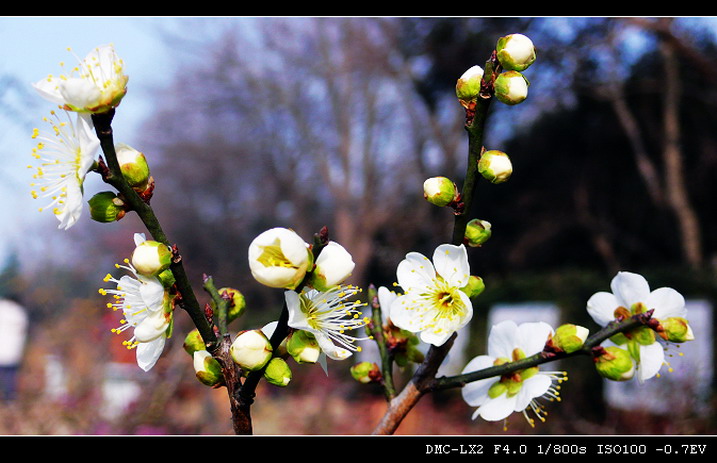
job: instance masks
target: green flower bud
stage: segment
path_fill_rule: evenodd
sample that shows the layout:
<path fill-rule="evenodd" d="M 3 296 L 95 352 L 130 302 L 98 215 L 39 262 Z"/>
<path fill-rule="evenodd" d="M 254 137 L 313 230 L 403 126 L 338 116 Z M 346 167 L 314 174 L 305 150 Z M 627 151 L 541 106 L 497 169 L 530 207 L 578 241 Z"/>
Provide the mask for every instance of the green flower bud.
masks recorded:
<path fill-rule="evenodd" d="M 660 324 L 663 329 L 661 333 L 662 337 L 671 342 L 679 343 L 694 340 L 694 334 L 688 322 L 684 318 L 678 317 L 671 317 L 660 321 Z"/>
<path fill-rule="evenodd" d="M 492 233 L 491 229 L 491 225 L 488 221 L 477 219 L 473 219 L 467 223 L 465 234 L 465 242 L 471 247 L 479 247 L 483 244 L 490 238 Z"/>
<path fill-rule="evenodd" d="M 512 174 L 512 164 L 507 154 L 498 150 L 488 150 L 483 153 L 478 163 L 478 170 L 484 178 L 495 184 L 502 183 L 508 180 Z"/>
<path fill-rule="evenodd" d="M 95 194 L 88 202 L 90 210 L 90 214 L 92 219 L 98 222 L 107 223 L 117 221 L 123 218 L 126 213 L 124 202 L 113 192 L 109 191 L 106 191 Z"/>
<path fill-rule="evenodd" d="M 350 373 L 355 380 L 363 384 L 380 381 L 381 377 L 382 377 L 380 369 L 376 363 L 365 361 L 354 365 L 350 369 Z"/>
<path fill-rule="evenodd" d="M 478 98 L 481 88 L 481 82 L 483 77 L 484 71 L 480 66 L 475 65 L 468 69 L 458 80 L 456 86 L 456 95 L 463 105 Z"/>
<path fill-rule="evenodd" d="M 140 243 L 135 249 L 132 254 L 131 259 L 132 266 L 136 269 L 137 272 L 145 276 L 156 276 L 168 269 L 172 262 L 172 249 L 158 241 L 147 240 Z"/>
<path fill-rule="evenodd" d="M 117 155 L 117 159 L 122 173 L 128 184 L 138 191 L 144 191 L 148 186 L 150 175 L 150 171 L 144 154 L 124 144 L 118 144 L 115 148 Z"/>
<path fill-rule="evenodd" d="M 218 289 L 219 294 L 222 295 L 227 294 L 231 299 L 231 301 L 228 310 L 227 317 L 229 322 L 230 322 L 238 318 L 244 314 L 246 307 L 246 301 L 244 296 L 239 290 L 228 287 Z"/>
<path fill-rule="evenodd" d="M 528 94 L 529 81 L 518 71 L 508 71 L 501 74 L 495 79 L 494 86 L 494 92 L 497 99 L 504 104 L 511 105 L 519 104 L 527 98 Z"/>
<path fill-rule="evenodd" d="M 264 372 L 264 377 L 269 383 L 277 386 L 284 387 L 288 385 L 292 378 L 292 373 L 288 364 L 282 359 L 278 357 L 274 357 L 269 362 Z"/>
<path fill-rule="evenodd" d="M 447 178 L 442 176 L 437 176 L 425 180 L 423 185 L 424 189 L 424 198 L 430 203 L 440 207 L 446 206 L 454 202 L 458 194 L 457 188 L 454 182 Z"/>
<path fill-rule="evenodd" d="M 579 350 L 583 345 L 589 334 L 589 330 L 581 326 L 570 324 L 564 324 L 557 328 L 550 341 L 549 341 L 555 349 L 569 353 Z"/>
<path fill-rule="evenodd" d="M 313 334 L 304 330 L 298 330 L 292 332 L 288 337 L 286 347 L 288 354 L 292 356 L 297 363 L 315 363 L 318 361 L 321 350 L 317 341 Z"/>
<path fill-rule="evenodd" d="M 217 360 L 213 358 L 209 352 L 205 350 L 196 350 L 193 355 L 193 364 L 197 379 L 204 384 L 208 386 L 215 386 L 221 384 L 223 381 L 223 376 L 221 366 Z"/>
<path fill-rule="evenodd" d="M 461 289 L 469 298 L 473 298 L 481 294 L 485 290 L 485 285 L 482 278 L 477 276 L 472 275 L 469 277 L 469 281 L 467 285 Z"/>
<path fill-rule="evenodd" d="M 183 346 L 185 350 L 189 355 L 193 355 L 197 351 L 206 350 L 206 346 L 197 328 L 187 334 L 184 341 Z"/>
<path fill-rule="evenodd" d="M 239 333 L 230 347 L 230 353 L 233 360 L 243 369 L 249 371 L 257 371 L 262 369 L 269 361 L 272 357 L 273 352 L 270 341 L 264 333 L 260 330 L 247 330 Z"/>
<path fill-rule="evenodd" d="M 506 70 L 524 71 L 536 60 L 536 51 L 532 40 L 526 36 L 521 34 L 510 34 L 499 39 L 496 46 L 496 55 L 502 67 Z"/>
<path fill-rule="evenodd" d="M 631 379 L 634 375 L 635 369 L 633 361 L 629 352 L 621 348 L 614 346 L 599 349 L 599 355 L 595 356 L 594 360 L 597 372 L 605 378 L 616 381 L 623 381 Z"/>

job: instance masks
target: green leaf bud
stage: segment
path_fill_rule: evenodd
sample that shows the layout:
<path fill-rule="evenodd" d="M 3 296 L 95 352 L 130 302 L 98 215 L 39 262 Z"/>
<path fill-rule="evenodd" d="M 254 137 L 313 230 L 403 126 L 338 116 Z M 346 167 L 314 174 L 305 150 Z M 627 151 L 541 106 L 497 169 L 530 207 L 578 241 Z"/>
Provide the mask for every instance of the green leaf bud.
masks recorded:
<path fill-rule="evenodd" d="M 354 365 L 350 368 L 350 373 L 355 380 L 363 384 L 366 384 L 380 381 L 382 376 L 379 366 L 372 362 L 365 361 Z"/>
<path fill-rule="evenodd" d="M 471 101 L 473 101 L 477 99 L 480 93 L 482 80 L 484 71 L 480 66 L 476 65 L 470 68 L 462 74 L 462 75 L 458 80 L 456 86 L 456 96 L 464 105 Z"/>
<path fill-rule="evenodd" d="M 494 93 L 497 99 L 504 104 L 511 105 L 519 104 L 527 98 L 528 94 L 529 81 L 518 71 L 506 71 L 498 76 L 495 80 L 494 85 Z"/>
<path fill-rule="evenodd" d="M 499 39 L 496 46 L 496 55 L 502 67 L 506 70 L 524 71 L 536 60 L 536 51 L 532 40 L 523 34 L 510 34 Z"/>
<path fill-rule="evenodd" d="M 114 192 L 108 191 L 95 194 L 88 202 L 89 205 L 91 218 L 97 222 L 106 223 L 117 221 L 123 218 L 126 213 L 125 204 Z"/>
<path fill-rule="evenodd" d="M 297 363 L 315 363 L 318 361 L 321 350 L 317 340 L 312 333 L 304 330 L 292 331 L 288 337 L 286 347 L 288 354 L 292 356 Z"/>
<path fill-rule="evenodd" d="M 284 387 L 288 385 L 292 378 L 292 373 L 288 364 L 281 357 L 274 357 L 269 362 L 264 372 L 264 377 L 269 383 L 277 386 Z"/>
<path fill-rule="evenodd" d="M 482 278 L 477 276 L 470 275 L 468 284 L 461 289 L 469 298 L 473 298 L 479 295 L 484 291 L 485 287 L 484 282 Z"/>
<path fill-rule="evenodd" d="M 198 350 L 193 353 L 193 364 L 196 376 L 199 381 L 208 386 L 217 386 L 223 382 L 223 376 L 221 366 L 217 360 L 213 358 L 209 352 L 205 350 Z"/>
<path fill-rule="evenodd" d="M 574 352 L 580 349 L 583 345 L 589 334 L 589 330 L 581 326 L 570 324 L 564 324 L 557 328 L 549 342 L 554 349 L 568 353 Z"/>
<path fill-rule="evenodd" d="M 615 381 L 625 381 L 630 379 L 634 376 L 635 370 L 634 364 L 631 356 L 628 351 L 616 346 L 610 346 L 598 349 L 599 354 L 594 357 L 595 366 L 597 371 L 602 377 Z"/>
<path fill-rule="evenodd" d="M 273 352 L 270 341 L 264 333 L 260 330 L 246 330 L 239 333 L 233 342 L 230 348 L 230 353 L 233 360 L 243 369 L 247 371 L 256 371 L 260 370 L 271 360 Z"/>
<path fill-rule="evenodd" d="M 246 301 L 244 295 L 239 290 L 228 287 L 218 289 L 220 296 L 225 294 L 230 297 L 230 303 L 228 308 L 227 319 L 230 322 L 238 318 L 244 314 L 246 307 Z"/>
<path fill-rule="evenodd" d="M 671 317 L 660 321 L 660 326 L 662 327 L 661 336 L 668 341 L 678 343 L 694 340 L 694 334 L 687 320 L 681 317 Z"/>
<path fill-rule="evenodd" d="M 150 240 L 145 240 L 138 245 L 133 252 L 131 258 L 132 265 L 137 272 L 145 276 L 156 276 L 168 269 L 172 262 L 172 250 L 168 246 L 156 241 Z"/>
<path fill-rule="evenodd" d="M 478 219 L 473 219 L 467 223 L 465 234 L 465 240 L 464 240 L 469 247 L 481 247 L 491 236 L 492 232 L 490 222 Z"/>
<path fill-rule="evenodd" d="M 183 346 L 184 350 L 190 355 L 193 355 L 197 351 L 206 350 L 206 346 L 197 328 L 187 334 L 184 341 Z"/>
<path fill-rule="evenodd" d="M 444 207 L 454 202 L 458 194 L 458 189 L 453 181 L 443 176 L 437 176 L 425 180 L 423 185 L 424 191 L 424 198 L 430 203 L 440 207 Z"/>
<path fill-rule="evenodd" d="M 123 176 L 131 187 L 138 191 L 144 191 L 148 185 L 150 177 L 150 170 L 144 154 L 129 146 L 124 144 L 118 144 L 115 148 L 117 155 L 117 159 Z"/>
<path fill-rule="evenodd" d="M 512 164 L 508 155 L 504 152 L 497 150 L 488 150 L 483 153 L 478 163 L 478 170 L 484 178 L 495 184 L 502 183 L 508 180 L 512 174 Z"/>

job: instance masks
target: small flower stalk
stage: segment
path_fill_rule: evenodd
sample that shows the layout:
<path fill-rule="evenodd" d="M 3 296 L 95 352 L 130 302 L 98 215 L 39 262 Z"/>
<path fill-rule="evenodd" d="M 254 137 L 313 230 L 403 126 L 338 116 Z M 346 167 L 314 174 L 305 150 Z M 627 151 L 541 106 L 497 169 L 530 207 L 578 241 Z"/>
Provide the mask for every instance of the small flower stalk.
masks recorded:
<path fill-rule="evenodd" d="M 230 348 L 230 353 L 233 360 L 245 371 L 257 371 L 262 369 L 269 361 L 272 357 L 273 351 L 269 338 L 260 330 L 247 330 L 239 333 L 233 342 Z"/>
<path fill-rule="evenodd" d="M 509 34 L 499 39 L 496 46 L 496 55 L 503 69 L 510 71 L 517 71 L 521 72 L 528 68 L 536 59 L 536 49 L 531 39 L 522 34 Z"/>
<path fill-rule="evenodd" d="M 127 91 L 128 76 L 124 72 L 124 63 L 117 55 L 112 45 L 103 45 L 94 49 L 82 60 L 78 59 L 78 65 L 72 69 L 69 74 L 56 76 L 51 75 L 33 84 L 38 93 L 47 100 L 57 104 L 63 109 L 83 113 L 104 113 L 118 106 Z"/>
<path fill-rule="evenodd" d="M 304 242 L 302 238 L 292 230 L 284 228 L 273 228 L 262 233 L 253 240 L 249 247 L 248 255 L 250 269 L 253 276 L 259 283 L 275 288 L 295 289 L 304 279 L 313 264 L 313 257 L 308 244 Z"/>
<path fill-rule="evenodd" d="M 437 176 L 425 180 L 423 185 L 424 191 L 424 198 L 430 203 L 439 207 L 445 207 L 455 203 L 459 195 L 457 187 L 453 181 L 443 176 Z"/>
<path fill-rule="evenodd" d="M 513 172 L 512 162 L 509 157 L 505 152 L 498 150 L 490 150 L 483 152 L 478 162 L 478 171 L 484 178 L 494 184 L 498 184 L 506 182 L 511 176 Z"/>

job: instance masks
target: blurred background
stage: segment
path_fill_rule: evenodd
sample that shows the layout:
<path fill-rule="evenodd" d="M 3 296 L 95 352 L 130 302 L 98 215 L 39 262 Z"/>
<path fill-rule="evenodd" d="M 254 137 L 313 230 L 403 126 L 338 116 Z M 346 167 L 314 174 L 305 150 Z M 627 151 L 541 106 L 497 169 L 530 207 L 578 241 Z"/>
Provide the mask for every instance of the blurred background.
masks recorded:
<path fill-rule="evenodd" d="M 457 78 L 473 64 L 483 66 L 500 36 L 522 32 L 535 42 L 539 60 L 524 73 L 531 83 L 529 98 L 519 106 L 492 105 L 485 145 L 509 153 L 515 172 L 506 184 L 479 183 L 473 216 L 492 222 L 493 236 L 483 247 L 470 250 L 471 270 L 487 283 L 470 326 L 462 331 L 442 373 L 457 374 L 471 357 L 484 353 L 488 329 L 501 318 L 576 323 L 597 331 L 584 306 L 594 292 L 606 290 L 618 269 L 642 273 L 654 288 L 670 285 L 687 297 L 697 339 L 685 345 L 662 376 L 645 384 L 606 384 L 597 376 L 589 359 L 577 358 L 547 368 L 568 370 L 561 403 L 548 404 L 549 420 L 531 429 L 518 413 L 511 418 L 508 434 L 709 434 L 715 432 L 713 308 L 717 301 L 717 212 L 717 59 L 715 18 L 507 18 L 376 17 L 278 18 L 91 18 L 0 18 L 0 211 L 0 296 L 20 302 L 28 317 L 15 323 L 28 334 L 18 365 L 16 390 L 0 401 L 0 434 L 232 434 L 225 389 L 209 389 L 195 380 L 190 358 L 182 348 L 183 337 L 192 327 L 186 313 L 176 312 L 175 332 L 156 367 L 144 374 L 110 330 L 119 321 L 98 293 L 103 277 L 133 250 L 132 233 L 145 231 L 133 214 L 112 225 L 92 222 L 86 209 L 78 224 L 66 232 L 29 197 L 30 133 L 53 106 L 37 96 L 29 85 L 74 60 L 67 47 L 81 58 L 94 46 L 111 42 L 128 67 L 129 90 L 114 119 L 115 139 L 146 153 L 156 182 L 153 205 L 170 239 L 178 245 L 201 303 L 209 301 L 200 288 L 203 274 L 245 293 L 247 313 L 231 329 L 257 328 L 279 316 L 282 293 L 257 284 L 247 271 L 246 248 L 255 235 L 273 226 L 292 227 L 308 241 L 323 226 L 351 252 L 357 265 L 351 282 L 363 286 L 393 284 L 397 263 L 411 250 L 429 255 L 452 235 L 452 212 L 429 205 L 422 197 L 423 179 L 441 174 L 462 182 L 467 149 L 462 110 L 453 93 Z M 261 384 L 253 411 L 255 434 L 369 434 L 385 411 L 385 400 L 376 386 L 356 384 L 348 375 L 348 362 L 330 362 L 328 376 L 317 366 L 295 365 L 293 382 L 284 390 Z M 470 420 L 473 410 L 461 400 L 459 390 L 426 396 L 400 427 L 398 434 L 504 434 L 502 424 Z M 85 183 L 85 198 L 107 188 L 92 174 Z M 411 373 L 398 370 L 400 385 Z"/>

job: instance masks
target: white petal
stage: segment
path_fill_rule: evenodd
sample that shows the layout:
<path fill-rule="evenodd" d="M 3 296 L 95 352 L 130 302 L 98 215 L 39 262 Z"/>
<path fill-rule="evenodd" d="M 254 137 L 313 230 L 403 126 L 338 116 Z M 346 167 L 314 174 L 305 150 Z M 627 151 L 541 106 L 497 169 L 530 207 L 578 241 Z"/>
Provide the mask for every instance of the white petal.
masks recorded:
<path fill-rule="evenodd" d="M 406 292 L 410 291 L 413 289 L 419 289 L 432 284 L 432 282 L 435 278 L 435 271 L 433 265 L 428 258 L 421 254 L 416 252 L 412 252 L 407 254 L 405 259 L 400 262 L 397 268 L 397 278 L 399 286 Z"/>
<path fill-rule="evenodd" d="M 544 322 L 532 322 L 530 323 L 523 323 L 519 326 L 517 331 L 516 346 L 522 349 L 527 357 L 542 351 L 549 337 L 553 332 L 551 326 Z"/>
<path fill-rule="evenodd" d="M 433 262 L 436 271 L 446 282 L 452 286 L 460 288 L 468 284 L 470 274 L 470 270 L 467 253 L 466 249 L 464 245 L 456 246 L 448 244 L 444 244 L 437 247 L 433 255 Z"/>
<path fill-rule="evenodd" d="M 335 345 L 327 336 L 320 332 L 316 330 L 311 330 L 315 337 L 322 351 L 330 358 L 334 360 L 344 360 L 351 356 L 352 352 L 344 348 Z"/>
<path fill-rule="evenodd" d="M 305 314 L 301 309 L 300 295 L 294 291 L 285 291 L 285 300 L 289 315 L 288 322 L 288 326 L 297 329 L 308 330 L 312 329 L 309 325 Z"/>
<path fill-rule="evenodd" d="M 382 319 L 385 324 L 390 317 L 390 308 L 392 304 L 398 296 L 395 292 L 391 291 L 385 286 L 380 286 L 377 291 L 378 302 L 381 309 Z"/>
<path fill-rule="evenodd" d="M 145 371 L 149 371 L 154 366 L 161 355 L 164 348 L 166 338 L 162 336 L 151 342 L 147 343 L 140 343 L 137 348 L 137 353 L 136 355 L 138 366 Z"/>
<path fill-rule="evenodd" d="M 145 241 L 146 241 L 146 238 L 144 233 L 135 233 L 133 237 L 134 239 L 135 246 L 138 246 Z"/>
<path fill-rule="evenodd" d="M 461 391 L 463 399 L 471 406 L 478 406 L 488 399 L 487 393 L 490 388 L 498 379 L 494 377 L 471 382 L 465 385 Z M 460 374 L 464 374 L 484 369 L 493 366 L 494 358 L 484 355 L 473 358 L 466 366 Z"/>
<path fill-rule="evenodd" d="M 420 338 L 423 342 L 437 346 L 443 345 L 452 335 L 456 331 L 451 331 L 443 329 L 441 331 L 437 328 L 430 328 L 423 330 L 420 334 Z"/>
<path fill-rule="evenodd" d="M 640 361 L 638 365 L 637 376 L 639 381 L 642 382 L 655 376 L 661 368 L 664 361 L 664 350 L 662 345 L 658 342 L 653 342 L 655 343 L 645 346 L 640 346 Z"/>
<path fill-rule="evenodd" d="M 621 306 L 621 302 L 611 293 L 607 292 L 599 292 L 590 297 L 587 303 L 587 310 L 589 314 L 597 324 L 603 327 L 615 319 L 615 310 Z"/>
<path fill-rule="evenodd" d="M 134 337 L 141 343 L 145 343 L 153 341 L 160 337 L 163 337 L 169 325 L 169 321 L 165 316 L 163 312 L 153 312 L 146 317 L 134 328 Z"/>
<path fill-rule="evenodd" d="M 511 320 L 505 320 L 492 327 L 489 335 L 488 346 L 488 355 L 495 358 L 503 357 L 504 358 L 512 358 L 512 353 L 516 346 L 517 324 Z"/>
<path fill-rule="evenodd" d="M 391 305 L 389 315 L 392 322 L 395 326 L 413 332 L 417 332 L 422 330 L 425 324 L 422 320 L 421 316 L 426 310 L 419 311 L 416 298 L 420 296 L 408 293 L 397 297 Z"/>
<path fill-rule="evenodd" d="M 58 228 L 66 230 L 73 226 L 80 218 L 83 210 L 82 194 L 82 190 L 77 182 L 68 182 L 65 184 L 66 190 L 65 205 L 59 214 L 56 215 L 60 222 Z"/>
<path fill-rule="evenodd" d="M 139 288 L 140 295 L 146 307 L 151 311 L 156 312 L 163 308 L 164 297 L 165 295 L 165 290 L 161 283 L 155 278 L 149 278 L 143 277 L 139 279 L 142 283 Z"/>
<path fill-rule="evenodd" d="M 87 79 L 81 78 L 69 78 L 60 82 L 59 87 L 59 91 L 61 96 L 68 105 L 79 108 L 91 108 L 98 105 L 102 95 L 100 90 L 94 83 Z"/>
<path fill-rule="evenodd" d="M 541 374 L 537 374 L 523 381 L 522 387 L 516 397 L 516 402 L 514 411 L 520 412 L 526 409 L 530 403 L 532 399 L 543 396 L 548 390 L 552 384 L 552 380 L 547 375 Z"/>
<path fill-rule="evenodd" d="M 653 318 L 662 319 L 672 317 L 686 317 L 685 299 L 681 294 L 672 288 L 666 287 L 656 289 L 652 292 L 645 302 L 647 309 L 654 309 Z"/>
<path fill-rule="evenodd" d="M 646 301 L 650 293 L 649 285 L 645 278 L 639 274 L 628 272 L 618 272 L 611 282 L 611 290 L 622 306 L 630 309 L 633 304 Z"/>
<path fill-rule="evenodd" d="M 59 84 L 60 80 L 56 78 L 46 78 L 32 84 L 40 96 L 51 102 L 62 106 L 65 102 L 59 91 Z"/>
<path fill-rule="evenodd" d="M 498 421 L 506 418 L 515 410 L 515 404 L 517 400 L 517 396 L 507 397 L 507 394 L 503 394 L 498 397 L 487 401 L 482 405 L 480 407 L 477 412 L 482 418 L 488 421 Z"/>
<path fill-rule="evenodd" d="M 321 274 L 325 279 L 326 285 L 330 287 L 340 284 L 350 276 L 355 266 L 355 264 L 350 253 L 338 243 L 331 241 L 321 251 L 316 261 L 316 267 L 315 271 Z"/>
<path fill-rule="evenodd" d="M 268 323 L 261 328 L 261 330 L 265 335 L 266 337 L 270 339 L 276 329 L 277 325 L 278 325 L 278 321 L 273 321 Z"/>

